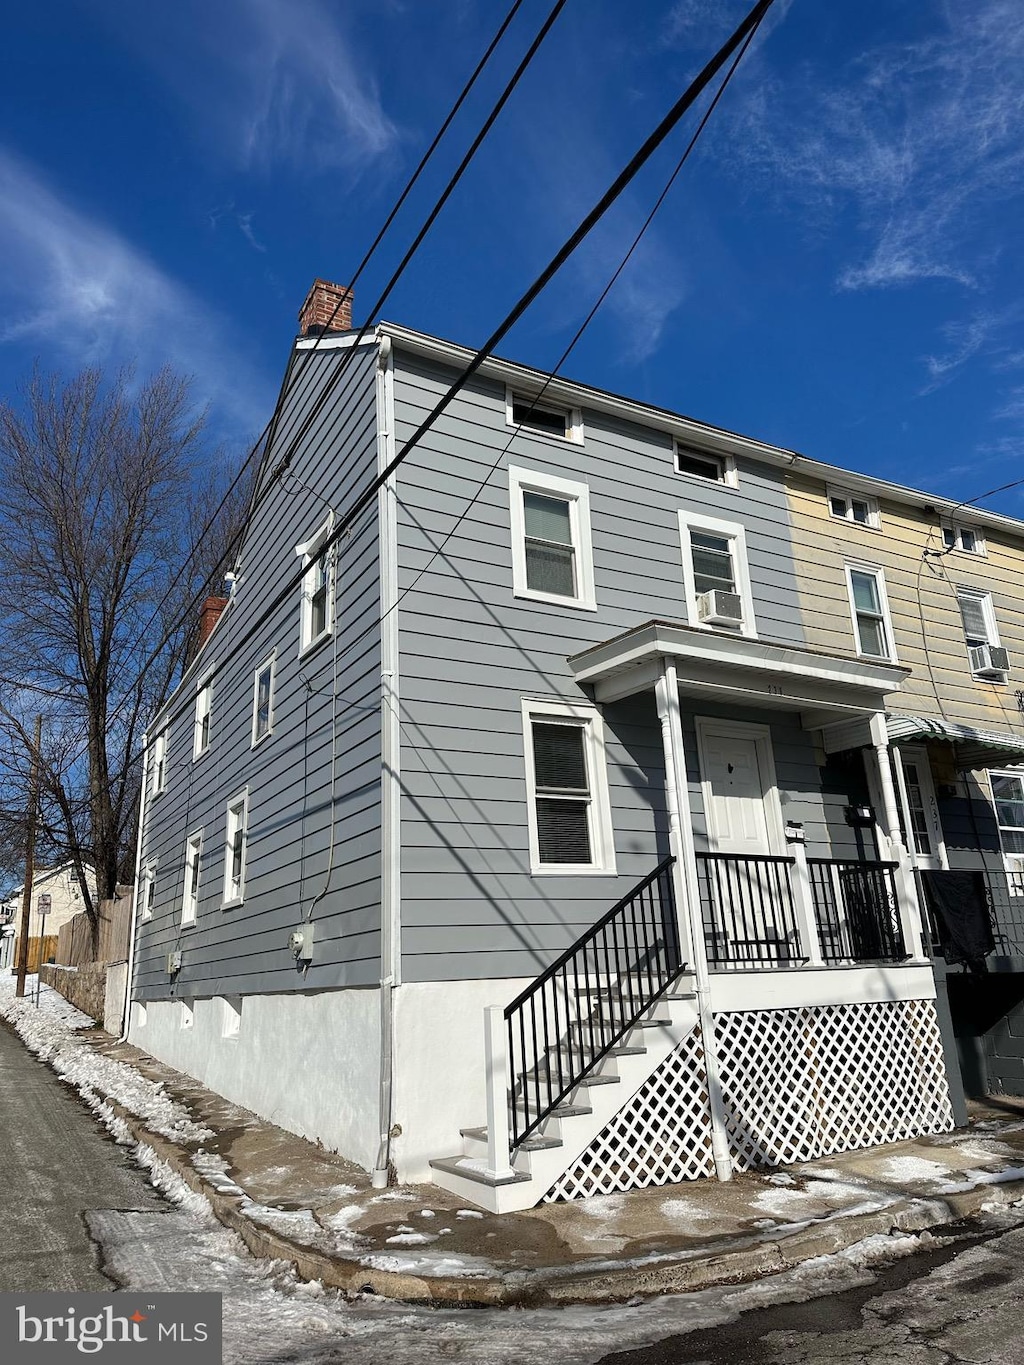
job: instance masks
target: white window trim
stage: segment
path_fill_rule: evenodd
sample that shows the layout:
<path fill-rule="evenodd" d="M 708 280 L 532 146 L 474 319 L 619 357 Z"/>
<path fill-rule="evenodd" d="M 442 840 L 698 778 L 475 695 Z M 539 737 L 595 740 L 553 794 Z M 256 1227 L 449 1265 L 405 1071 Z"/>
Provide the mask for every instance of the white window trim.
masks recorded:
<path fill-rule="evenodd" d="M 328 556 L 327 572 L 326 626 L 323 632 L 315 637 L 311 637 L 312 617 L 312 568 L 333 528 L 333 513 L 331 513 L 308 540 L 295 546 L 295 554 L 301 558 L 303 568 L 310 570 L 303 577 L 301 589 L 299 654 L 300 658 L 318 647 L 333 634 L 335 622 L 335 557 L 332 549 Z"/>
<path fill-rule="evenodd" d="M 607 776 L 607 765 L 602 715 L 596 707 L 583 704 L 539 699 L 522 699 L 522 713 L 531 873 L 535 876 L 587 876 L 616 874 L 614 839 Z M 536 786 L 533 750 L 532 720 L 548 718 L 575 720 L 583 731 L 590 786 L 590 829 L 592 862 L 588 864 L 557 864 L 541 862 L 536 813 Z"/>
<path fill-rule="evenodd" d="M 699 486 L 726 487 L 734 489 L 739 486 L 738 471 L 735 457 L 730 454 L 703 450 L 685 441 L 675 438 L 672 445 L 673 467 L 675 474 Z M 678 468 L 678 457 L 681 450 L 712 462 L 718 462 L 723 476 L 719 479 L 709 479 Z"/>
<path fill-rule="evenodd" d="M 181 926 L 186 927 L 197 923 L 201 886 L 197 880 L 195 900 L 193 905 L 190 900 L 190 887 L 192 879 L 193 864 L 199 862 L 199 875 L 201 879 L 203 846 L 203 830 L 200 828 L 187 835 L 185 851 L 184 880 L 181 913 Z"/>
<path fill-rule="evenodd" d="M 169 751 L 169 725 L 165 725 L 155 736 L 153 742 L 153 758 L 152 771 L 153 777 L 152 796 L 158 796 L 167 791 Z"/>
<path fill-rule="evenodd" d="M 881 530 L 881 519 L 879 505 L 877 499 L 869 495 L 836 486 L 826 486 L 826 501 L 830 518 L 862 530 Z M 832 498 L 844 499 L 849 503 L 855 500 L 866 503 L 868 510 L 868 520 L 865 524 L 856 520 L 851 515 L 840 517 L 832 509 Z"/>
<path fill-rule="evenodd" d="M 989 789 L 989 797 L 1000 843 L 1000 851 L 1005 871 L 1008 875 L 1008 892 L 1012 897 L 1024 896 L 1024 854 L 1007 853 L 1003 844 L 1002 833 L 996 808 L 996 800 L 992 784 L 992 777 L 1008 777 L 1020 780 L 1024 778 L 1024 771 L 1010 769 L 987 770 Z"/>
<path fill-rule="evenodd" d="M 733 544 L 732 555 L 736 590 L 741 599 L 743 618 L 739 631 L 726 632 L 753 638 L 757 636 L 756 624 L 749 572 L 745 528 L 741 525 L 681 509 L 678 513 L 681 544 L 683 580 L 688 624 L 714 633 L 727 633 L 720 628 L 699 619 L 692 555 L 691 531 L 705 532 L 729 539 Z"/>
<path fill-rule="evenodd" d="M 509 465 L 510 518 L 513 570 L 513 596 L 571 609 L 596 611 L 596 604 L 589 496 L 589 488 L 587 484 Z M 568 597 L 529 588 L 527 584 L 526 537 L 523 494 L 528 492 L 568 499 L 570 511 L 570 527 L 575 555 L 577 596 Z"/>
<path fill-rule="evenodd" d="M 940 526 L 940 533 L 943 537 L 943 549 L 949 549 L 951 553 L 957 553 L 966 555 L 971 558 L 987 557 L 987 547 L 983 532 L 977 527 L 964 523 L 943 519 Z M 962 530 L 969 530 L 975 536 L 975 550 L 965 550 L 960 543 Z M 954 532 L 956 542 L 953 547 L 945 547 L 944 533 L 947 529 Z"/>
<path fill-rule="evenodd" d="M 845 561 L 844 568 L 855 648 L 858 657 L 897 664 L 899 663 L 896 641 L 888 599 L 884 570 L 877 564 L 855 561 Z M 852 582 L 852 572 L 859 572 L 873 575 L 876 581 L 883 623 L 890 652 L 884 657 L 866 653 L 862 651 Z"/>
<path fill-rule="evenodd" d="M 199 759 L 210 750 L 212 742 L 212 708 L 213 698 L 212 681 L 208 678 L 197 683 L 196 692 L 193 743 L 193 761 Z M 202 745 L 202 723 L 204 702 L 208 719 L 206 744 Z"/>
<path fill-rule="evenodd" d="M 142 875 L 140 917 L 144 922 L 153 919 L 153 913 L 150 901 L 150 892 L 155 886 L 158 864 L 158 860 L 154 859 L 146 863 Z"/>
<path fill-rule="evenodd" d="M 515 389 L 511 386 L 506 386 L 505 395 L 506 427 L 529 436 L 561 443 L 568 442 L 582 445 L 584 441 L 584 429 L 581 409 L 563 403 L 557 399 L 532 394 L 522 389 Z M 546 411 L 566 413 L 566 433 L 562 436 L 541 430 L 515 422 L 513 418 L 513 401 L 536 403 L 537 407 Z"/>
<path fill-rule="evenodd" d="M 225 832 L 222 907 L 226 908 L 239 906 L 244 902 L 247 852 L 249 792 L 247 786 L 227 803 L 225 815 Z M 232 858 L 232 819 L 239 806 L 241 810 L 240 828 L 242 833 L 241 862 L 238 892 L 232 890 L 231 868 Z"/>
<path fill-rule="evenodd" d="M 270 738 L 274 727 L 274 708 L 276 681 L 276 650 L 254 670 L 252 715 L 251 726 L 251 748 L 255 748 Z M 267 730 L 261 735 L 256 735 L 259 698 L 259 677 L 268 667 L 270 671 L 270 680 Z"/>

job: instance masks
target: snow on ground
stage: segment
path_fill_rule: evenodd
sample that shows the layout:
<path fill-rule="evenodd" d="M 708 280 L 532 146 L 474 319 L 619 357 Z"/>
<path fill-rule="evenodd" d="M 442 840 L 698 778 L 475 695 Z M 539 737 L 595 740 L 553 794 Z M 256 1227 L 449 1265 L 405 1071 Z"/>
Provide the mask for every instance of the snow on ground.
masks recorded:
<path fill-rule="evenodd" d="M 35 987 L 35 977 L 29 977 L 30 993 L 20 999 L 15 995 L 16 979 L 8 975 L 0 975 L 0 1014 L 11 1023 L 28 1048 L 71 1085 L 94 1111 L 100 1111 L 105 1099 L 113 1100 L 141 1119 L 153 1131 L 178 1141 L 202 1141 L 214 1135 L 211 1129 L 193 1122 L 186 1108 L 167 1095 L 162 1085 L 147 1079 L 131 1067 L 101 1054 L 77 1035 L 81 1030 L 94 1027 L 94 1021 L 73 1007 L 51 988 L 43 987 L 38 1008 L 30 996 Z"/>

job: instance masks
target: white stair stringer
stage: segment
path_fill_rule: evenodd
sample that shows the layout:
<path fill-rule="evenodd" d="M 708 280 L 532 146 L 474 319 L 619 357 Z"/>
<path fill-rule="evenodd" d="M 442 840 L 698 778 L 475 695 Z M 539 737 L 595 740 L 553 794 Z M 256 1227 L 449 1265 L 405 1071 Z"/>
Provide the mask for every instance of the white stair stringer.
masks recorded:
<path fill-rule="evenodd" d="M 621 1041 L 621 1045 L 595 1068 L 593 1084 L 584 1080 L 515 1153 L 513 1177 L 498 1181 L 487 1173 L 487 1129 L 464 1129 L 462 1153 L 431 1161 L 433 1182 L 470 1203 L 498 1214 L 534 1207 L 566 1171 L 572 1168 L 602 1130 L 625 1108 L 661 1065 L 698 1024 L 697 1006 L 687 984 L 691 979 L 687 973 Z"/>

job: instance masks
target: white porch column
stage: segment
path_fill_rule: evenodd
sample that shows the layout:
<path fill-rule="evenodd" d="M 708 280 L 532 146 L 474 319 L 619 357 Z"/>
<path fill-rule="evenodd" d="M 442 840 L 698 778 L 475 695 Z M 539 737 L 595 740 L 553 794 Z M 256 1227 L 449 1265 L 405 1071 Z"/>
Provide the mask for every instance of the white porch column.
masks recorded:
<path fill-rule="evenodd" d="M 807 859 L 806 847 L 800 830 L 801 836 L 799 840 L 790 840 L 787 834 L 787 851 L 794 859 L 792 870 L 792 882 L 794 906 L 803 947 L 809 967 L 820 967 L 824 966 L 813 899 L 813 894 Z"/>
<path fill-rule="evenodd" d="M 712 1148 L 717 1178 L 723 1181 L 731 1180 L 733 1172 L 719 1073 L 707 958 L 702 919 L 679 705 L 678 680 L 674 664 L 663 658 L 655 690 L 659 718 L 661 723 L 666 774 L 666 799 L 670 823 L 670 848 L 676 860 L 673 869 L 682 950 L 693 971 L 700 1029 L 707 1076 L 712 1135 Z"/>
<path fill-rule="evenodd" d="M 889 741 L 884 714 L 876 713 L 871 717 L 870 724 L 879 789 L 882 801 L 883 832 L 889 845 L 893 859 L 898 864 L 897 879 L 900 917 L 905 946 L 912 959 L 919 961 L 928 961 L 924 952 L 921 914 L 915 877 L 900 832 L 899 808 L 889 760 Z"/>
<path fill-rule="evenodd" d="M 510 1142 L 508 1068 L 504 1011 L 499 1007 L 487 1007 L 484 1012 L 488 1153 L 487 1158 L 488 1174 L 497 1178 L 508 1178 L 514 1174 L 509 1158 Z"/>

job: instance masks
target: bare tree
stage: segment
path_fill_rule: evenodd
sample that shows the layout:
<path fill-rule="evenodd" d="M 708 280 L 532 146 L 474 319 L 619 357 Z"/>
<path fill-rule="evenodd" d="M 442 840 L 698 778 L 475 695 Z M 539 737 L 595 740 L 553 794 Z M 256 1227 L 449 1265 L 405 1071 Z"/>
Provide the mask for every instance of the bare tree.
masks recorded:
<path fill-rule="evenodd" d="M 0 619 L 5 654 L 0 661 L 0 726 L 9 741 L 0 762 L 0 849 L 17 843 L 32 745 L 32 717 L 44 715 L 40 847 L 47 857 L 95 868 L 98 897 L 111 896 L 118 882 L 130 880 L 139 785 L 138 751 L 147 715 L 165 698 L 179 675 L 193 632 L 185 608 L 221 561 L 244 509 L 244 496 L 230 496 L 202 545 L 197 539 L 231 474 L 222 455 L 207 449 L 203 414 L 193 406 L 189 380 L 165 368 L 139 385 L 127 371 L 107 382 L 100 370 L 86 369 L 68 380 L 36 371 L 18 403 L 0 403 Z M 95 908 L 87 897 L 86 906 L 96 927 Z"/>

